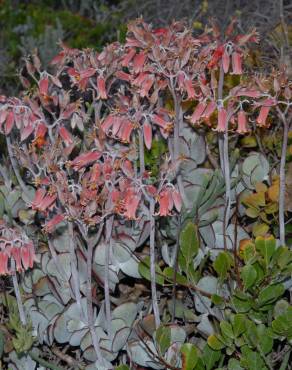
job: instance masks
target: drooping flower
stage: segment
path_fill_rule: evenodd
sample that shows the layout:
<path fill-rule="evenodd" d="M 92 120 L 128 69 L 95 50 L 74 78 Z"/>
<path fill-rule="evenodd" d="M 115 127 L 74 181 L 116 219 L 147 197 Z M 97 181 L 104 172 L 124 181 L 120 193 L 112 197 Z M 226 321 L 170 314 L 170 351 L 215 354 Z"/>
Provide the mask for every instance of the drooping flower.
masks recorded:
<path fill-rule="evenodd" d="M 193 125 L 194 124 L 198 121 L 199 121 L 201 117 L 202 117 L 207 105 L 205 102 L 199 102 L 194 111 L 191 117 L 190 116 L 190 121 Z"/>
<path fill-rule="evenodd" d="M 243 134 L 248 132 L 249 131 L 247 125 L 247 121 L 245 112 L 242 110 L 240 110 L 237 115 L 238 123 L 237 131 L 239 134 Z"/>
<path fill-rule="evenodd" d="M 214 100 L 210 101 L 207 105 L 206 108 L 203 112 L 202 117 L 208 119 L 212 114 L 215 110 L 217 106 L 216 102 Z"/>
<path fill-rule="evenodd" d="M 154 83 L 154 79 L 153 76 L 149 75 L 148 76 L 144 82 L 139 92 L 141 97 L 148 97 L 150 89 L 151 89 Z"/>
<path fill-rule="evenodd" d="M 162 131 L 169 132 L 171 128 L 172 129 L 173 124 L 170 122 L 164 120 L 161 116 L 156 114 L 152 114 L 152 118 L 153 122 L 159 126 L 164 130 Z"/>
<path fill-rule="evenodd" d="M 133 62 L 133 68 L 135 73 L 138 73 L 142 71 L 143 69 L 144 64 L 146 60 L 146 54 L 143 52 L 138 53 L 140 54 L 135 55 Z"/>
<path fill-rule="evenodd" d="M 128 67 L 129 65 L 129 64 L 135 55 L 136 53 L 135 49 L 130 49 L 127 54 L 126 53 L 121 62 L 121 64 L 123 67 Z"/>
<path fill-rule="evenodd" d="M 4 129 L 5 133 L 5 135 L 8 135 L 11 131 L 14 125 L 15 120 L 15 116 L 13 111 L 11 109 L 8 114 L 6 118 Z"/>
<path fill-rule="evenodd" d="M 15 264 L 15 271 L 21 272 L 28 269 L 33 267 L 33 264 L 36 259 L 34 248 L 32 241 L 28 239 L 26 235 L 22 234 L 16 229 L 10 228 L 1 220 L 0 227 L 0 275 L 5 275 L 10 274 L 15 272 L 12 268 L 13 264 L 10 262 L 13 260 Z"/>
<path fill-rule="evenodd" d="M 260 110 L 259 114 L 256 121 L 258 125 L 258 126 L 263 127 L 266 125 L 266 121 L 270 110 L 270 106 L 262 106 Z"/>
<path fill-rule="evenodd" d="M 143 132 L 145 145 L 148 150 L 152 149 L 151 148 L 152 142 L 152 129 L 151 124 L 147 121 L 146 120 L 143 124 Z"/>
<path fill-rule="evenodd" d="M 243 73 L 242 68 L 242 59 L 241 55 L 237 52 L 233 52 L 232 55 L 232 64 L 233 74 L 240 75 Z"/>
<path fill-rule="evenodd" d="M 180 194 L 175 188 L 173 189 L 172 190 L 172 200 L 173 198 L 174 205 L 178 212 L 182 211 L 181 210 L 182 204 L 182 199 Z"/>
<path fill-rule="evenodd" d="M 47 77 L 43 78 L 39 81 L 39 90 L 41 95 L 45 98 L 47 95 L 48 91 L 49 81 Z"/>
<path fill-rule="evenodd" d="M 57 197 L 56 194 L 51 194 L 47 193 L 45 189 L 40 188 L 36 191 L 34 199 L 31 204 L 32 209 L 44 212 L 45 211 L 52 206 L 54 202 L 55 202 Z"/>
<path fill-rule="evenodd" d="M 106 86 L 104 78 L 98 77 L 97 80 L 97 84 L 98 90 L 99 96 L 98 94 L 99 99 L 106 99 L 108 98 L 106 90 Z"/>
<path fill-rule="evenodd" d="M 174 188 L 170 186 L 166 186 L 159 194 L 158 200 L 159 202 L 159 210 L 158 214 L 161 216 L 167 216 L 172 215 L 172 212 L 174 205 L 177 210 L 179 213 L 182 205 L 182 201 L 181 196 L 178 191 Z"/>
<path fill-rule="evenodd" d="M 59 128 L 59 132 L 60 136 L 63 140 L 66 146 L 72 145 L 73 141 L 72 137 L 70 133 L 66 128 L 62 126 L 62 127 Z"/>
<path fill-rule="evenodd" d="M 82 168 L 87 166 L 91 164 L 97 160 L 101 157 L 101 153 L 97 151 L 94 151 L 90 152 L 84 153 L 78 156 L 72 161 L 70 162 L 72 166 L 75 171 L 79 171 Z"/>
<path fill-rule="evenodd" d="M 65 218 L 66 217 L 62 214 L 56 214 L 51 220 L 47 222 L 46 223 L 43 228 L 46 233 L 52 233 L 56 226 L 60 224 Z"/>
<path fill-rule="evenodd" d="M 218 124 L 216 130 L 219 132 L 225 132 L 227 125 L 227 112 L 225 108 L 220 108 L 218 111 Z"/>
<path fill-rule="evenodd" d="M 130 74 L 123 71 L 117 71 L 115 75 L 115 76 L 121 80 L 129 82 L 132 80 L 132 76 Z"/>
<path fill-rule="evenodd" d="M 8 267 L 8 263 L 9 257 L 5 250 L 4 251 L 0 251 L 0 275 L 5 275 L 9 273 Z"/>
<path fill-rule="evenodd" d="M 224 46 L 222 45 L 220 45 L 214 52 L 210 61 L 207 66 L 210 69 L 212 69 L 218 66 L 218 63 L 221 59 L 224 52 Z"/>
<path fill-rule="evenodd" d="M 122 120 L 121 127 L 117 133 L 116 135 L 121 141 L 125 143 L 129 143 L 130 141 L 131 134 L 134 128 L 133 123 L 129 120 L 126 118 Z"/>
<path fill-rule="evenodd" d="M 184 82 L 184 86 L 186 90 L 188 95 L 187 99 L 190 100 L 194 99 L 196 96 L 195 91 L 193 85 L 193 83 L 191 79 L 185 79 Z"/>
<path fill-rule="evenodd" d="M 46 125 L 44 123 L 40 123 L 37 127 L 35 134 L 35 139 L 43 138 L 45 137 L 48 130 Z"/>
<path fill-rule="evenodd" d="M 123 214 L 127 219 L 132 220 L 137 220 L 137 218 L 136 213 L 141 199 L 141 195 L 135 190 L 130 188 L 126 191 L 124 199 L 124 212 Z"/>

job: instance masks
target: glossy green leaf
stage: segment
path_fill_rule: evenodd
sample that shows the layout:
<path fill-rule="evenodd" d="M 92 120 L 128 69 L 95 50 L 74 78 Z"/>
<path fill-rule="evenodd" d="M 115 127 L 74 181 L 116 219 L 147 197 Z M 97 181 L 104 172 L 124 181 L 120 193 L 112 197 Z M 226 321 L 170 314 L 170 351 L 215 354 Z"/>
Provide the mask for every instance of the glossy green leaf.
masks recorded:
<path fill-rule="evenodd" d="M 253 286 L 254 282 L 256 281 L 257 275 L 256 269 L 250 264 L 246 265 L 241 269 L 240 275 L 244 285 L 245 289 L 248 289 Z"/>
<path fill-rule="evenodd" d="M 262 369 L 260 370 L 265 370 L 267 369 L 263 360 L 258 352 L 254 351 L 253 351 L 246 346 L 245 345 L 242 349 L 243 355 L 240 361 L 244 368 L 250 370 L 257 370 Z"/>
<path fill-rule="evenodd" d="M 228 363 L 228 370 L 244 370 L 244 368 L 240 366 L 240 362 L 238 360 L 231 358 Z"/>
<path fill-rule="evenodd" d="M 292 340 L 292 307 L 290 306 L 287 310 L 286 312 L 281 315 L 278 316 L 272 323 L 272 327 L 275 333 L 281 336 L 288 338 L 288 340 Z"/>
<path fill-rule="evenodd" d="M 266 237 L 258 236 L 255 241 L 256 250 L 260 253 L 264 260 L 266 267 L 268 266 L 272 257 L 275 252 L 276 248 L 276 241 L 274 237 L 270 236 Z"/>
<path fill-rule="evenodd" d="M 222 349 L 226 346 L 225 345 L 222 341 L 220 341 L 216 335 L 212 335 L 208 337 L 207 342 L 210 347 L 214 350 L 218 350 L 217 351 Z"/>
<path fill-rule="evenodd" d="M 258 301 L 261 306 L 265 305 L 265 304 L 274 302 L 276 299 L 283 295 L 285 289 L 283 285 L 284 284 L 276 284 L 268 286 L 259 292 Z"/>
<path fill-rule="evenodd" d="M 231 266 L 232 262 L 232 260 L 230 256 L 227 252 L 220 252 L 213 264 L 214 269 L 222 280 L 226 278 L 229 270 Z"/>
<path fill-rule="evenodd" d="M 220 324 L 221 331 L 223 336 L 233 339 L 235 337 L 234 334 L 231 324 L 226 321 L 221 321 Z"/>
<path fill-rule="evenodd" d="M 213 350 L 209 345 L 205 345 L 203 352 L 203 358 L 202 356 L 206 369 L 206 370 L 210 370 L 214 369 L 214 366 L 219 362 L 222 357 L 222 355 L 221 351 Z"/>
<path fill-rule="evenodd" d="M 155 338 L 160 350 L 160 353 L 163 355 L 169 347 L 171 343 L 171 332 L 170 327 L 166 326 L 161 326 L 156 330 L 155 334 Z"/>
<path fill-rule="evenodd" d="M 235 337 L 237 337 L 246 331 L 246 316 L 242 314 L 235 314 L 232 319 L 232 324 Z"/>
<path fill-rule="evenodd" d="M 174 281 L 174 279 L 175 273 L 174 268 L 170 267 L 166 267 L 163 271 L 163 273 L 170 281 Z M 186 277 L 181 274 L 178 271 L 176 274 L 176 281 L 179 285 L 180 284 L 184 285 L 188 283 Z"/>
<path fill-rule="evenodd" d="M 150 281 L 151 281 L 150 266 L 150 257 L 148 256 L 142 260 L 139 264 L 138 270 L 139 270 L 140 275 Z M 160 267 L 156 264 L 155 267 L 156 274 L 155 275 L 156 283 L 162 285 L 164 284 L 164 280 L 162 271 Z"/>
<path fill-rule="evenodd" d="M 187 264 L 191 264 L 194 258 L 198 252 L 199 246 L 199 242 L 197 234 L 197 229 L 193 222 L 188 222 L 182 230 L 180 234 L 180 250 L 185 259 Z"/>
<path fill-rule="evenodd" d="M 197 349 L 193 344 L 189 343 L 184 343 L 181 348 L 182 358 L 182 370 L 191 370 L 195 369 L 196 365 L 198 361 L 198 353 Z"/>

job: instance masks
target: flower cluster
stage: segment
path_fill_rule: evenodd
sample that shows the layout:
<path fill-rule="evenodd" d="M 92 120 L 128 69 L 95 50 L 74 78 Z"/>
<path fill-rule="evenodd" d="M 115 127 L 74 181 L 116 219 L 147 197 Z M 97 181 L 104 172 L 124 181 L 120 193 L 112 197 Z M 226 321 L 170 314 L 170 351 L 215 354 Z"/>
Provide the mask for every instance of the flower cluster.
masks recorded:
<path fill-rule="evenodd" d="M 209 29 L 200 37 L 194 37 L 191 30 L 182 23 L 176 21 L 168 28 L 154 29 L 139 18 L 129 24 L 125 45 L 115 43 L 108 45 L 99 53 L 95 51 L 71 49 L 63 45 L 63 49 L 52 61 L 56 68 L 55 74 L 41 72 L 39 66 L 28 60 L 26 64 L 27 84 L 32 84 L 32 92 L 21 99 L 2 97 L 0 103 L 0 130 L 18 142 L 18 160 L 33 176 L 37 190 L 30 207 L 46 215 L 45 230 L 50 233 L 58 223 L 69 217 L 93 225 L 112 213 L 130 220 L 135 220 L 145 213 L 151 196 L 156 202 L 155 214 L 162 216 L 171 215 L 173 210 L 181 211 L 177 179 L 171 180 L 171 167 L 179 166 L 174 142 L 179 140 L 180 131 L 175 139 L 174 130 L 184 119 L 192 126 L 206 126 L 221 132 L 234 129 L 239 135 L 249 132 L 249 120 L 254 118 L 259 127 L 267 126 L 270 109 L 278 102 L 279 93 L 270 93 L 260 78 L 241 81 L 229 90 L 226 96 L 219 96 L 220 77 L 228 74 L 241 76 L 244 72 L 243 64 L 247 43 L 257 41 L 257 35 L 253 29 L 248 35 L 234 35 L 234 20 L 222 36 L 214 24 L 212 34 Z M 144 149 L 151 150 L 154 138 L 168 141 L 171 156 L 154 184 L 144 164 Z M 177 105 L 184 103 L 186 108 L 177 115 Z M 147 193 L 149 186 L 153 187 L 154 191 Z M 160 104 L 163 99 L 167 104 Z"/>
<path fill-rule="evenodd" d="M 26 235 L 13 228 L 8 227 L 3 220 L 0 220 L 0 275 L 12 274 L 16 271 L 21 272 L 28 269 L 33 267 L 33 264 L 36 259 L 35 256 L 34 247 L 32 241 L 28 239 Z M 15 262 L 12 265 L 12 259 Z M 15 270 L 13 267 L 15 264 Z"/>

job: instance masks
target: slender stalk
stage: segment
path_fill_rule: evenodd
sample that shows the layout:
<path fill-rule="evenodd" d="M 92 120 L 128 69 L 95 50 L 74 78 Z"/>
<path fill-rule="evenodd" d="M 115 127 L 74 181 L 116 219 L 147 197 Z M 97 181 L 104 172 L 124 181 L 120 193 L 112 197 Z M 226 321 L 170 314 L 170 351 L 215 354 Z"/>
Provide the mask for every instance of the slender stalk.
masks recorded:
<path fill-rule="evenodd" d="M 112 339 L 112 333 L 111 312 L 110 300 L 109 281 L 109 266 L 110 262 L 111 244 L 111 237 L 113 224 L 114 216 L 111 216 L 106 222 L 106 241 L 105 262 L 105 273 L 104 284 L 105 304 L 105 308 L 107 324 L 107 329 L 109 338 Z"/>
<path fill-rule="evenodd" d="M 219 150 L 220 165 L 221 167 L 223 175 L 224 173 L 225 168 L 224 165 L 224 139 L 220 133 L 218 133 L 218 144 Z M 223 98 L 223 94 L 224 78 L 224 74 L 223 65 L 221 62 L 220 69 L 219 77 L 218 90 L 218 101 L 221 102 Z"/>
<path fill-rule="evenodd" d="M 150 201 L 149 218 L 150 216 L 150 269 L 151 283 L 152 303 L 154 316 L 155 318 L 155 322 L 156 328 L 160 326 L 160 317 L 157 296 L 156 283 L 155 262 L 155 222 L 154 215 L 155 207 L 155 203 L 153 198 L 151 198 Z"/>
<path fill-rule="evenodd" d="M 12 146 L 10 138 L 7 136 L 6 135 L 6 140 L 8 152 L 10 159 L 12 167 L 18 182 L 22 190 L 29 199 L 31 199 L 31 195 L 26 186 L 26 185 L 22 179 L 21 175 L 20 175 L 17 163 L 15 160 L 12 148 Z"/>
<path fill-rule="evenodd" d="M 173 137 L 174 143 L 174 159 L 175 161 L 178 160 L 179 156 L 179 135 L 180 127 L 183 121 L 183 113 L 180 100 L 175 93 L 176 92 L 173 92 L 173 96 L 175 105 L 175 116 L 174 135 L 174 139 Z"/>
<path fill-rule="evenodd" d="M 23 326 L 24 324 L 24 327 L 27 323 L 26 317 L 24 311 L 24 309 L 22 301 L 20 292 L 17 278 L 15 270 L 15 263 L 13 259 L 11 259 L 11 267 L 13 271 L 12 278 L 14 289 L 15 294 L 18 308 L 19 314 L 20 319 Z"/>
<path fill-rule="evenodd" d="M 179 240 L 181 225 L 181 218 L 182 217 L 178 216 L 178 225 L 177 230 L 176 243 L 174 247 L 174 267 L 173 265 L 174 271 L 173 283 L 172 298 L 173 303 L 172 310 L 172 322 L 176 321 L 175 320 L 176 306 L 176 296 L 177 280 L 178 260 L 179 244 Z"/>
<path fill-rule="evenodd" d="M 229 159 L 228 136 L 228 120 L 227 118 L 226 128 L 222 138 L 221 132 L 218 135 L 218 141 L 220 160 L 220 164 L 225 181 L 225 209 L 223 225 L 223 233 L 225 246 L 227 245 L 226 236 L 226 232 L 228 225 L 230 217 L 231 207 L 231 191 L 230 168 Z M 218 104 L 222 105 L 223 94 L 224 80 L 224 76 L 223 63 L 221 62 L 219 75 L 218 92 Z"/>
<path fill-rule="evenodd" d="M 238 239 L 238 214 L 239 202 L 239 198 L 237 195 L 236 200 L 235 220 L 234 229 L 234 242 L 233 246 L 234 264 L 234 269 L 236 277 L 238 287 L 241 289 L 242 289 L 242 285 L 240 277 L 240 273 L 238 263 L 238 253 L 237 249 Z"/>
<path fill-rule="evenodd" d="M 81 300 L 80 285 L 78 270 L 77 260 L 75 252 L 75 244 L 73 224 L 72 222 L 68 222 L 69 240 L 69 244 L 70 252 L 69 250 L 70 256 L 70 261 L 71 269 L 72 273 L 73 287 L 75 298 L 76 301 L 79 308 L 80 312 L 82 312 Z"/>
<path fill-rule="evenodd" d="M 104 364 L 103 358 L 96 333 L 94 329 L 93 307 L 92 304 L 92 261 L 94 244 L 90 238 L 87 232 L 87 239 L 86 237 L 87 247 L 87 284 L 86 288 L 87 304 L 87 310 L 88 326 L 90 331 L 93 344 L 96 354 L 98 361 Z M 100 236 L 103 228 L 103 224 L 99 225 L 98 235 Z"/>
<path fill-rule="evenodd" d="M 177 166 L 180 155 L 179 148 L 179 133 L 183 123 L 183 111 L 181 106 L 181 102 L 180 98 L 176 95 L 173 82 L 171 79 L 171 83 L 170 85 L 171 89 L 171 93 L 173 98 L 175 109 L 175 120 L 173 140 L 173 150 L 169 151 L 173 153 L 172 159 L 172 163 L 174 168 L 174 170 Z M 187 200 L 183 183 L 182 177 L 178 168 L 177 178 L 177 182 L 184 206 L 188 205 L 187 204 Z"/>
<path fill-rule="evenodd" d="M 140 175 L 142 175 L 145 171 L 145 165 L 144 148 L 144 141 L 143 134 L 140 129 L 139 131 L 138 129 L 139 146 L 139 150 L 140 168 Z"/>
<path fill-rule="evenodd" d="M 278 114 L 280 115 L 283 125 L 283 135 L 282 146 L 280 166 L 280 175 L 279 173 L 280 178 L 279 201 L 279 221 L 280 237 L 280 241 L 281 245 L 285 246 L 285 204 L 286 182 L 286 177 L 285 170 L 287 150 L 288 138 L 289 126 L 290 126 L 284 114 L 278 108 Z"/>
<path fill-rule="evenodd" d="M 224 135 L 223 148 L 224 167 L 225 189 L 225 205 L 224 226 L 224 237 L 225 239 L 227 234 L 226 232 L 228 225 L 230 217 L 231 207 L 231 190 L 230 169 L 229 157 L 228 138 L 228 123 L 227 121 L 226 128 Z"/>

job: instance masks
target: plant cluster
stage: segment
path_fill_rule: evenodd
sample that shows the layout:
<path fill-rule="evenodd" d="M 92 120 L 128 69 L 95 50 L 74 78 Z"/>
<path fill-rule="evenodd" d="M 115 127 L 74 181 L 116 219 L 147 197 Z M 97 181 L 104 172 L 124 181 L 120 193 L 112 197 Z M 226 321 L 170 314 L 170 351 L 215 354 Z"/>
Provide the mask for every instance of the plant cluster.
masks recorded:
<path fill-rule="evenodd" d="M 63 45 L 59 54 L 53 58 L 54 73 L 43 70 L 37 54 L 27 60 L 21 78 L 26 89 L 17 97 L 0 96 L 0 126 L 6 145 L 0 170 L 1 261 L 0 270 L 13 285 L 14 292 L 2 292 L 3 316 L 7 317 L 2 334 L 13 339 L 1 348 L 3 363 L 12 369 L 35 369 L 38 364 L 47 368 L 118 369 L 272 369 L 276 366 L 287 368 L 291 351 L 291 304 L 288 293 L 291 286 L 292 254 L 286 243 L 286 227 L 290 211 L 285 208 L 286 178 L 285 170 L 292 111 L 291 84 L 285 66 L 265 76 L 246 71 L 244 65 L 251 43 L 258 43 L 259 37 L 254 29 L 245 34 L 238 33 L 235 18 L 222 34 L 215 23 L 197 38 L 184 23 L 176 22 L 165 28 L 154 28 L 140 18 L 129 23 L 125 43 L 115 42 L 108 45 L 100 52 L 90 49 L 81 50 Z M 260 132 L 274 129 L 274 122 L 281 122 L 277 129 L 282 136 L 282 148 L 276 166 L 265 153 L 238 144 L 244 135 L 256 135 Z"/>

